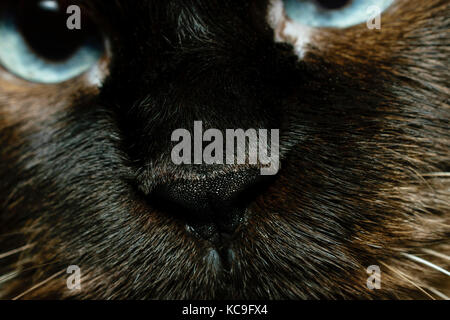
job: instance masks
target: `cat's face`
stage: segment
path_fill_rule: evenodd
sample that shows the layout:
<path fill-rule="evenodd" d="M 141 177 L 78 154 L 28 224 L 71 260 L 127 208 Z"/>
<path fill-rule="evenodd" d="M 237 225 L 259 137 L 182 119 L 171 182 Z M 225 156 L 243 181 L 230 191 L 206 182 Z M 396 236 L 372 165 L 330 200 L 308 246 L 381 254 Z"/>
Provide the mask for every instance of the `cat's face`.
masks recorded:
<path fill-rule="evenodd" d="M 448 69 L 450 4 L 445 0 L 397 0 L 382 14 L 381 29 L 369 29 L 365 21 L 345 28 L 308 26 L 288 14 L 297 10 L 295 1 L 129 0 L 105 1 L 72 1 L 81 7 L 84 31 L 101 30 L 91 39 L 106 39 L 95 61 L 78 75 L 71 77 L 68 68 L 40 67 L 32 74 L 34 59 L 11 71 L 12 65 L 0 65 L 0 297 L 32 298 L 252 298 L 441 298 L 450 294 L 448 276 L 412 258 L 422 258 L 445 269 L 449 250 L 449 74 Z M 276 177 L 256 177 L 259 165 L 175 165 L 171 158 L 173 130 L 183 128 L 192 131 L 194 121 L 202 121 L 205 129 L 279 129 L 280 169 Z M 64 49 L 67 29 L 59 35 L 63 48 L 41 38 L 29 40 L 45 55 Z M 69 290 L 66 285 L 68 266 L 78 265 L 82 275 L 81 290 Z M 379 266 L 382 275 L 381 289 L 367 288 L 368 267 Z M 10 8 L 11 1 L 1 1 L 1 20 L 24 9 Z M 13 20 L 24 25 L 14 32 L 35 31 L 27 19 Z M 11 29 L 0 27 L 0 42 Z M 36 19 L 52 7 L 37 9 Z M 60 63 L 66 63 L 72 56 L 60 55 Z M 13 45 L 5 52 L 17 58 Z M 96 57 L 91 48 L 87 57 Z"/>

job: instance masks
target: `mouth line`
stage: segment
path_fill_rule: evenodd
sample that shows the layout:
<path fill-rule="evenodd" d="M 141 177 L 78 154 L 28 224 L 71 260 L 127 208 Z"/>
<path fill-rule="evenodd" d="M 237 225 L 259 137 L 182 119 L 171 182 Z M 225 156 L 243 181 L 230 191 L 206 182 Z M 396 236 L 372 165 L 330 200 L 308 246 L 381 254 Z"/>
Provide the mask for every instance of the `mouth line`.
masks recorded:
<path fill-rule="evenodd" d="M 237 228 L 233 229 L 233 231 L 228 230 L 224 230 L 219 226 L 215 226 L 217 227 L 216 231 L 210 239 L 206 239 L 195 230 L 192 226 L 187 223 L 185 223 L 187 233 L 194 238 L 193 241 L 197 241 L 208 246 L 211 251 L 215 252 L 216 258 L 214 264 L 218 270 L 227 274 L 230 273 L 236 257 L 235 253 L 236 245 L 239 245 L 238 238 L 248 225 L 251 214 L 250 209 L 246 208 Z M 210 223 L 214 226 L 214 221 Z"/>
<path fill-rule="evenodd" d="M 235 251 L 239 246 L 239 241 L 248 224 L 252 214 L 252 205 L 256 203 L 260 197 L 263 197 L 269 190 L 277 176 L 267 178 L 240 193 L 238 197 L 232 198 L 225 202 L 215 201 L 214 193 L 208 194 L 202 198 L 197 207 L 193 205 L 188 206 L 180 204 L 176 201 L 171 201 L 164 197 L 157 185 L 150 193 L 145 192 L 140 188 L 140 184 L 135 185 L 141 198 L 146 204 L 148 208 L 172 219 L 178 226 L 182 228 L 188 237 L 209 252 L 204 257 L 204 261 L 219 273 L 230 274 L 236 264 L 236 256 Z"/>
<path fill-rule="evenodd" d="M 220 240 L 213 242 L 209 240 L 199 239 L 199 241 L 203 241 L 210 245 L 210 252 L 209 256 L 211 256 L 211 253 L 214 253 L 214 259 L 209 259 L 208 263 L 213 264 L 217 270 L 228 274 L 231 270 L 233 262 L 235 258 L 234 250 L 232 245 L 235 235 L 222 233 L 217 236 Z"/>

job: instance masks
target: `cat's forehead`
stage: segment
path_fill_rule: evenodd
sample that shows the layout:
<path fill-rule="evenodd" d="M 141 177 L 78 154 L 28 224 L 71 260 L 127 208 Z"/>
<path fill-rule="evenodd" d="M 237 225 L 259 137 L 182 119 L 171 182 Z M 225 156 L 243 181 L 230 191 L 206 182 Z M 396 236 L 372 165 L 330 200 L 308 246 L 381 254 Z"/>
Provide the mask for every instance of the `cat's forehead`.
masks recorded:
<path fill-rule="evenodd" d="M 142 27 L 148 26 L 148 27 L 158 31 L 165 28 L 176 28 L 180 26 L 187 26 L 193 30 L 208 26 L 213 29 L 216 25 L 233 27 L 238 28 L 244 25 L 265 24 L 268 13 L 268 7 L 274 0 L 253 0 L 231 1 L 203 0 L 171 0 L 167 1 L 145 0 L 137 0 L 133 1 L 121 0 L 114 1 L 96 0 L 77 0 L 75 2 L 98 18 L 103 18 L 112 24 L 118 29 L 123 26 L 121 24 L 131 22 Z"/>
<path fill-rule="evenodd" d="M 114 1 L 96 0 L 77 0 L 69 2 L 84 6 L 87 9 L 92 9 L 101 10 L 105 15 L 116 13 L 124 15 L 133 13 L 140 16 L 154 15 L 155 18 L 166 18 L 172 14 L 184 12 L 188 12 L 193 15 L 205 15 L 220 12 L 222 15 L 230 13 L 237 13 L 254 9 L 266 8 L 272 0 L 253 0 L 231 1 L 203 0 L 170 0 L 166 1 L 154 0 L 137 0 L 133 1 L 119 0 Z M 165 13 L 167 16 L 160 15 Z M 218 15 L 216 18 L 220 18 Z"/>

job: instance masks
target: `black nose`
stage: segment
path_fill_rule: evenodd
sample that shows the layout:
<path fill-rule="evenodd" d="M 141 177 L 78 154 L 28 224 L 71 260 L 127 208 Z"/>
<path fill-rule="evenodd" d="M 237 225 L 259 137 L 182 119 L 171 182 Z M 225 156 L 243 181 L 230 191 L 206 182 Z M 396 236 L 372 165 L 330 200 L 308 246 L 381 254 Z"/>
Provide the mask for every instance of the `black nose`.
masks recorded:
<path fill-rule="evenodd" d="M 152 198 L 158 205 L 163 207 L 185 221 L 190 228 L 198 235 L 203 238 L 212 242 L 218 241 L 233 234 L 236 228 L 243 222 L 247 205 L 258 191 L 258 187 L 262 186 L 262 182 L 265 177 L 260 175 L 259 170 L 247 170 L 222 174 L 215 176 L 203 177 L 193 180 L 178 180 L 174 182 L 159 186 L 155 191 Z"/>

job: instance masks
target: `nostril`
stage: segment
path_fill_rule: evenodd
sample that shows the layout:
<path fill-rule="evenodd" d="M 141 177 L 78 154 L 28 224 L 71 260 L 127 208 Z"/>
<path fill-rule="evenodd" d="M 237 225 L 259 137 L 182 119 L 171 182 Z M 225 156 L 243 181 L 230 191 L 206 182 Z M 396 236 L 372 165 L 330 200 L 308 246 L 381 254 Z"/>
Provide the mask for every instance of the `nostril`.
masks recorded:
<path fill-rule="evenodd" d="M 238 226 L 242 223 L 248 203 L 252 200 L 253 196 L 266 177 L 260 175 L 259 170 L 248 169 L 215 176 L 213 175 L 192 180 L 178 180 L 158 186 L 152 194 L 151 199 L 151 204 L 171 213 L 177 217 L 184 220 L 195 232 L 205 239 L 210 240 L 221 233 L 232 234 Z"/>

